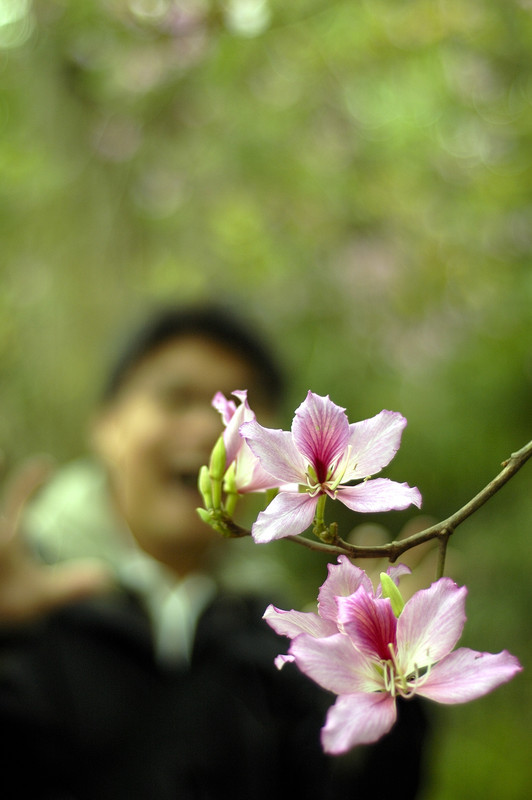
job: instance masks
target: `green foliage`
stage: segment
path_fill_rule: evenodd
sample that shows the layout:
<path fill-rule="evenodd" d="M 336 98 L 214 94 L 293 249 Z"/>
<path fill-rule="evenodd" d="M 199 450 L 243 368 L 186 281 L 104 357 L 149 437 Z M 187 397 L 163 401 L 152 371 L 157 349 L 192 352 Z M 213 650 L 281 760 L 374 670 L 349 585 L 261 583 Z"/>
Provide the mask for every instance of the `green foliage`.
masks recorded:
<path fill-rule="evenodd" d="M 358 0 L 280 2 L 263 0 L 107 0 L 67 3 L 60 0 L 0 0 L 0 235 L 2 244 L 0 310 L 1 447 L 9 467 L 26 454 L 45 449 L 63 460 L 84 448 L 85 425 L 108 351 L 122 325 L 154 301 L 224 297 L 247 312 L 277 342 L 292 377 L 286 423 L 309 387 L 346 406 L 351 419 L 362 419 L 386 407 L 403 412 L 409 421 L 402 449 L 387 474 L 421 487 L 425 513 L 443 517 L 454 510 L 498 471 L 500 461 L 530 438 L 532 308 L 532 60 L 532 10 L 526 0 Z M 471 584 L 468 631 L 474 648 L 509 648 L 530 666 L 532 651 L 522 635 L 530 623 L 530 473 L 526 470 L 455 536 L 461 579 Z M 447 731 L 427 798 L 517 798 L 532 779 L 524 734 L 494 760 L 495 731 L 526 730 L 522 698 L 527 679 L 523 676 L 499 692 L 508 702 L 501 722 L 490 714 L 490 699 L 465 711 L 460 728 Z M 390 516 L 393 534 L 405 523 L 405 514 Z"/>

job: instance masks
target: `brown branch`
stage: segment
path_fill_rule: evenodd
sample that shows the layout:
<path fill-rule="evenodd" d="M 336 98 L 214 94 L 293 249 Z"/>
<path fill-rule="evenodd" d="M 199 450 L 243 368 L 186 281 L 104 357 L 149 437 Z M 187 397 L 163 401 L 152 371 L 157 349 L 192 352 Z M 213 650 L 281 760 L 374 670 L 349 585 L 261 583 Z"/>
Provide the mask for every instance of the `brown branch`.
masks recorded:
<path fill-rule="evenodd" d="M 396 540 L 385 545 L 367 546 L 352 545 L 339 537 L 331 544 L 311 540 L 301 535 L 286 538 L 310 549 L 333 554 L 344 554 L 354 558 L 387 558 L 392 562 L 409 549 L 428 541 L 439 538 L 440 546 L 440 564 L 439 571 L 443 572 L 443 566 L 447 541 L 459 525 L 479 509 L 511 479 L 532 456 L 532 441 L 514 453 L 503 463 L 503 468 L 495 478 L 491 481 L 474 497 L 449 517 L 438 523 L 401 540 Z"/>

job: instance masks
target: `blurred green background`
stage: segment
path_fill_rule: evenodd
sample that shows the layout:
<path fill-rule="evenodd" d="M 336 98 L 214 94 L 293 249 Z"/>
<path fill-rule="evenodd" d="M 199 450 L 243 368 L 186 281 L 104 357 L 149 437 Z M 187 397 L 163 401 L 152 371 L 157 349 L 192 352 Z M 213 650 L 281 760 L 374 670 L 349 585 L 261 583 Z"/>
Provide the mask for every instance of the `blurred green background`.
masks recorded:
<path fill-rule="evenodd" d="M 45 450 L 63 461 L 84 451 L 84 428 L 111 339 L 123 325 L 153 302 L 225 298 L 265 330 L 281 352 L 291 381 L 285 424 L 309 387 L 347 407 L 352 422 L 391 407 L 409 418 L 402 448 L 386 475 L 421 487 L 425 513 L 440 518 L 454 511 L 497 473 L 501 461 L 531 438 L 532 372 L 532 2 L 528 0 L 147 0 L 0 0 L 0 373 L 1 387 L 0 446 L 6 472 L 26 455 Z M 465 644 L 483 650 L 510 649 L 522 659 L 526 671 L 512 683 L 472 705 L 439 709 L 424 800 L 523 800 L 532 788 L 531 580 L 531 465 L 527 465 L 502 492 L 457 531 L 453 541 L 459 578 L 470 586 Z M 395 535 L 412 513 L 380 517 Z"/>

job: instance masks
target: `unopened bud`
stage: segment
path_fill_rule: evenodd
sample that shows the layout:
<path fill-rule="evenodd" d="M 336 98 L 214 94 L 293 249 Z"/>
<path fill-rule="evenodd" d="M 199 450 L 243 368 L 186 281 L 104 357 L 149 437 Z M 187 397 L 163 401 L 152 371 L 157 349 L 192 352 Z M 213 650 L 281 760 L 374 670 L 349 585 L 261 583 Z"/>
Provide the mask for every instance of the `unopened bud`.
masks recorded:
<path fill-rule="evenodd" d="M 387 573 L 381 573 L 380 578 L 382 590 L 382 597 L 390 599 L 393 612 L 396 617 L 399 617 L 405 605 L 405 602 L 397 586 Z"/>
<path fill-rule="evenodd" d="M 213 481 L 222 481 L 226 470 L 226 450 L 223 436 L 220 436 L 217 441 L 211 453 L 209 468 L 209 472 L 210 476 Z"/>
<path fill-rule="evenodd" d="M 198 479 L 198 488 L 204 502 L 205 508 L 209 509 L 213 508 L 213 504 L 211 480 L 208 466 L 202 466 L 199 472 Z"/>
<path fill-rule="evenodd" d="M 196 510 L 201 519 L 206 523 L 210 525 L 212 525 L 212 519 L 210 514 L 206 509 L 202 508 L 197 508 Z"/>
<path fill-rule="evenodd" d="M 233 462 L 226 471 L 223 484 L 225 492 L 230 493 L 237 493 L 236 480 L 236 476 L 235 463 Z"/>

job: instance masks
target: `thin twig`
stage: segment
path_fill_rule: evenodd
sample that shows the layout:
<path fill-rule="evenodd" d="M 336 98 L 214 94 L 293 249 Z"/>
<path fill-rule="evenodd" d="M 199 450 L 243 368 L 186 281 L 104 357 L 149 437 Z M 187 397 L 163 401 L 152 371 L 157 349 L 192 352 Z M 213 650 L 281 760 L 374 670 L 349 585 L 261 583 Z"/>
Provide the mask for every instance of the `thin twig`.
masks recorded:
<path fill-rule="evenodd" d="M 438 540 L 438 559 L 436 573 L 436 579 L 443 577 L 445 573 L 445 564 L 447 549 L 448 542 L 451 534 L 446 532 L 441 534 Z"/>
<path fill-rule="evenodd" d="M 396 540 L 385 545 L 365 546 L 353 545 L 338 537 L 335 543 L 331 544 L 311 540 L 301 535 L 286 538 L 310 549 L 335 554 L 344 554 L 354 558 L 387 558 L 392 562 L 409 549 L 428 541 L 435 539 L 440 539 L 440 562 L 439 569 L 443 570 L 444 560 L 447 542 L 458 526 L 479 509 L 511 479 L 532 456 L 532 441 L 514 453 L 503 463 L 503 468 L 495 478 L 491 481 L 475 496 L 453 514 L 444 520 L 401 540 Z"/>

